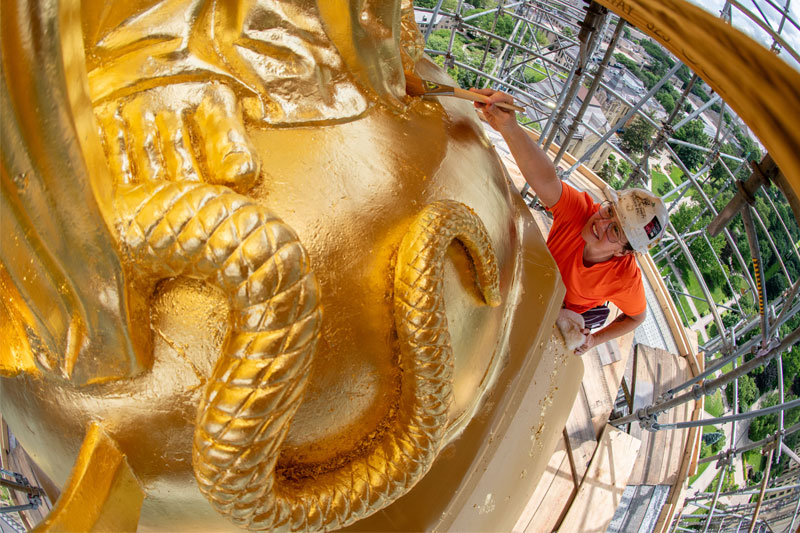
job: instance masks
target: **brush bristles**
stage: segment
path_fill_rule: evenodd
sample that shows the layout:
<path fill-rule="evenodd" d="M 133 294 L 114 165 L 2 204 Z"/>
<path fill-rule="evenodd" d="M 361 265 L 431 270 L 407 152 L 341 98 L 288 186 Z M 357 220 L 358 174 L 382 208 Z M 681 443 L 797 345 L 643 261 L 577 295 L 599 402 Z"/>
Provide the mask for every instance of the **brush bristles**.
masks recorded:
<path fill-rule="evenodd" d="M 406 86 L 406 93 L 411 96 L 423 96 L 426 92 L 425 86 L 422 79 L 413 73 L 409 72 L 405 72 Z"/>

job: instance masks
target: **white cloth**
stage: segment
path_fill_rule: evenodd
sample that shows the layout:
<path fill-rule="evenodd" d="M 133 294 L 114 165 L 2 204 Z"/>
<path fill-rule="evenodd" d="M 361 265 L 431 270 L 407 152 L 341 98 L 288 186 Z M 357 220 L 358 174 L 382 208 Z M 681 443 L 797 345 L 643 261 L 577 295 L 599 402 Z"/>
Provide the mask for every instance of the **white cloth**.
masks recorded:
<path fill-rule="evenodd" d="M 568 350 L 573 350 L 586 342 L 587 336 L 581 332 L 584 328 L 584 320 L 581 315 L 570 310 L 562 308 L 559 313 L 556 323 L 565 341 L 566 346 Z"/>

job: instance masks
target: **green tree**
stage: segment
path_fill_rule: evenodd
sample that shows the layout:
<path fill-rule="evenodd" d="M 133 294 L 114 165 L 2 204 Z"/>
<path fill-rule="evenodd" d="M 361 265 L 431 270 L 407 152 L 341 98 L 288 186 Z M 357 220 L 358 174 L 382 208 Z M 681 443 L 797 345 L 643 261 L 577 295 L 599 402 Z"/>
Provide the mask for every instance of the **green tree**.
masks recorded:
<path fill-rule="evenodd" d="M 441 51 L 447 51 L 449 46 L 450 34 L 450 30 L 440 29 L 442 30 L 436 30 L 432 32 L 427 42 L 427 47 L 434 50 Z M 454 41 L 454 49 L 456 43 Z"/>
<path fill-rule="evenodd" d="M 622 177 L 623 180 L 628 178 L 632 172 L 632 168 L 629 163 L 625 160 L 620 160 L 617 170 L 618 174 Z"/>
<path fill-rule="evenodd" d="M 782 360 L 784 383 L 785 390 L 791 389 L 793 385 L 800 377 L 800 349 L 796 345 L 782 355 Z"/>
<path fill-rule="evenodd" d="M 621 137 L 621 146 L 626 152 L 642 154 L 652 139 L 656 128 L 643 118 L 637 115 L 626 128 Z"/>
<path fill-rule="evenodd" d="M 616 61 L 624 66 L 636 76 L 641 78 L 641 72 L 639 68 L 634 61 L 629 58 L 621 53 L 615 53 L 613 57 Z"/>
<path fill-rule="evenodd" d="M 670 82 L 666 82 L 656 94 L 655 97 L 658 102 L 664 107 L 667 113 L 671 113 L 675 107 L 675 103 L 680 97 L 680 95 Z"/>
<path fill-rule="evenodd" d="M 729 176 L 719 161 L 712 168 L 709 175 L 711 182 L 717 187 L 719 187 L 727 180 Z M 737 150 L 736 150 L 735 146 L 729 143 L 725 143 L 720 147 L 720 152 L 730 155 L 735 155 Z M 730 166 L 735 163 L 728 159 L 724 159 L 725 164 L 730 170 Z"/>
<path fill-rule="evenodd" d="M 689 68 L 684 64 L 679 69 L 676 74 L 677 77 L 686 84 L 691 80 L 692 74 Z"/>
<path fill-rule="evenodd" d="M 658 64 L 656 71 L 663 74 L 674 65 L 675 61 L 661 46 L 649 40 L 645 39 L 640 42 L 641 45 L 652 59 L 654 64 Z"/>
<path fill-rule="evenodd" d="M 691 93 L 700 98 L 703 102 L 707 102 L 710 98 L 710 96 L 701 86 L 701 82 L 700 84 L 699 79 L 692 88 Z"/>
<path fill-rule="evenodd" d="M 598 174 L 601 179 L 605 182 L 610 184 L 615 177 L 617 169 L 617 159 L 614 154 L 610 154 L 607 159 L 603 164 L 602 168 Z"/>
<path fill-rule="evenodd" d="M 683 126 L 674 134 L 674 138 L 680 140 L 703 147 L 708 147 L 710 142 L 709 136 L 703 132 L 704 125 L 701 119 L 694 119 Z M 673 148 L 675 152 L 684 164 L 690 170 L 696 170 L 699 165 L 705 160 L 705 153 L 697 149 L 691 147 L 680 145 L 674 145 Z"/>
<path fill-rule="evenodd" d="M 748 437 L 753 441 L 759 441 L 767 436 L 776 432 L 778 428 L 778 413 L 771 414 L 757 417 L 752 420 L 748 433 Z M 796 407 L 795 408 L 784 411 L 784 427 L 789 427 L 800 421 L 800 408 Z M 779 394 L 776 392 L 767 397 L 763 403 L 762 408 L 773 406 L 779 404 Z M 797 398 L 792 394 L 786 394 L 784 398 L 785 402 L 789 402 Z"/>
<path fill-rule="evenodd" d="M 647 89 L 651 89 L 659 80 L 661 78 L 657 75 L 647 70 L 643 70 L 645 71 L 640 71 L 639 77 L 642 81 Z"/>
<path fill-rule="evenodd" d="M 655 96 L 656 100 L 660 103 L 667 113 L 671 113 L 675 107 L 675 101 L 672 95 L 667 91 L 659 90 Z"/>
<path fill-rule="evenodd" d="M 700 211 L 699 205 L 691 202 L 685 202 L 680 204 L 678 208 L 674 213 L 670 215 L 670 220 L 678 232 L 682 233 L 688 230 L 691 222 Z"/>
<path fill-rule="evenodd" d="M 761 152 L 756 143 L 742 131 L 738 125 L 734 125 L 733 130 L 734 137 L 736 138 L 743 150 L 742 156 L 748 161 L 760 161 L 761 157 Z M 745 179 L 749 176 L 749 170 L 745 168 L 746 175 L 738 177 Z"/>
<path fill-rule="evenodd" d="M 724 434 L 720 431 L 716 431 L 704 434 L 702 437 L 703 443 L 711 446 L 715 444 L 719 441 L 724 439 Z"/>
<path fill-rule="evenodd" d="M 746 374 L 738 379 L 739 410 L 744 411 L 748 410 L 758 397 L 760 393 L 753 379 L 749 374 Z M 726 386 L 726 397 L 729 405 L 733 406 L 733 391 L 734 385 L 731 383 Z"/>

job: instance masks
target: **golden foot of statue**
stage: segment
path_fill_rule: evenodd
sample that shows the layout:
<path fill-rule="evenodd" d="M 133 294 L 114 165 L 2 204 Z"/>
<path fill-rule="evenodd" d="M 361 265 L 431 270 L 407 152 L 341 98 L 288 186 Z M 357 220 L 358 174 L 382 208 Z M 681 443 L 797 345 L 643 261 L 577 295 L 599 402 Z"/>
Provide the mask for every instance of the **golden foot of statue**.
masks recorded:
<path fill-rule="evenodd" d="M 139 183 L 147 181 L 202 181 L 207 183 L 228 185 L 241 193 L 251 188 L 259 174 L 259 161 L 246 133 L 241 109 L 237 97 L 231 89 L 223 84 L 215 83 L 185 83 L 158 87 L 97 105 L 94 110 L 100 126 L 100 133 L 113 176 L 117 183 Z"/>

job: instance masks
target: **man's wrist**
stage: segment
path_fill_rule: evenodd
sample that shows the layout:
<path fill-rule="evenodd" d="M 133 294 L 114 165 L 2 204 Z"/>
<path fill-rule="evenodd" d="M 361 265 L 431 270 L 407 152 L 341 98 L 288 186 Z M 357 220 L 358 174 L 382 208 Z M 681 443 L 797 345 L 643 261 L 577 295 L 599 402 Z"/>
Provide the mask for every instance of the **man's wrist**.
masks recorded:
<path fill-rule="evenodd" d="M 508 122 L 500 125 L 497 130 L 504 138 L 508 136 L 513 136 L 521 134 L 524 135 L 524 131 L 521 125 L 515 120 L 509 120 Z"/>

